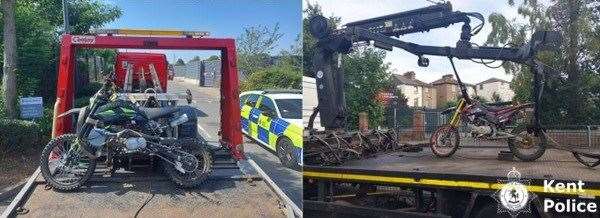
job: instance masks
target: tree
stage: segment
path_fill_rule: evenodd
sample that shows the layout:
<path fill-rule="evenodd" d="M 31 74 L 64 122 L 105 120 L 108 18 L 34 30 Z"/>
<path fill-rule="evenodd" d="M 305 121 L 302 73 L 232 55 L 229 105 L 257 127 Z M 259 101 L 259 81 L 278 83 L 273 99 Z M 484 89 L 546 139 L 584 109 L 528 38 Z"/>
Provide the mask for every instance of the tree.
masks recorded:
<path fill-rule="evenodd" d="M 214 55 L 211 56 L 205 60 L 210 61 L 220 60 L 220 56 Z"/>
<path fill-rule="evenodd" d="M 546 67 L 545 71 L 546 75 L 542 103 L 542 119 L 544 123 L 561 124 L 580 124 L 598 122 L 587 115 L 600 113 L 597 107 L 593 104 L 600 92 L 594 92 L 593 84 L 595 80 L 590 78 L 598 77 L 598 71 L 600 67 L 600 37 L 599 24 L 600 12 L 596 9 L 597 5 L 591 0 L 551 0 L 547 6 L 535 0 L 523 0 L 518 7 L 518 13 L 527 20 L 523 23 L 507 19 L 501 14 L 494 13 L 488 17 L 493 29 L 488 37 L 487 44 L 495 45 L 514 44 L 524 44 L 529 36 L 536 30 L 554 30 L 559 32 L 563 39 L 562 44 L 558 52 L 554 53 L 545 52 L 538 55 L 538 59 L 545 63 Z M 515 92 L 515 101 L 531 101 L 532 75 L 528 68 L 506 62 L 503 66 L 507 73 L 515 74 L 511 86 Z M 515 7 L 515 1 L 509 0 L 508 4 Z"/>
<path fill-rule="evenodd" d="M 286 65 L 294 68 L 294 70 L 301 73 L 302 71 L 302 55 L 300 37 L 298 36 L 295 41 L 295 44 L 291 46 L 289 51 L 285 50 L 281 51 L 279 55 L 279 59 L 278 64 L 281 65 Z"/>
<path fill-rule="evenodd" d="M 21 0 L 15 3 L 15 14 L 17 53 L 18 61 L 16 76 L 17 80 L 17 95 L 40 95 L 44 97 L 44 102 L 49 104 L 53 102 L 55 92 L 60 42 L 59 37 L 62 32 L 62 10 L 61 1 L 51 0 Z M 77 26 L 73 29 L 73 34 L 81 34 L 89 32 L 89 28 L 96 28 L 117 18 L 121 13 L 117 7 L 97 1 L 77 0 L 70 0 L 70 11 L 73 15 L 70 21 Z M 99 56 L 106 60 L 114 59 L 114 53 L 112 49 L 100 50 L 90 50 L 84 49 L 77 52 L 77 59 Z M 103 61 L 104 73 L 112 68 L 110 61 Z M 87 62 L 79 62 L 76 64 L 87 66 Z"/>
<path fill-rule="evenodd" d="M 384 51 L 368 47 L 361 47 L 348 55 L 342 56 L 342 70 L 344 71 L 345 83 L 344 90 L 349 113 L 348 118 L 349 129 L 356 129 L 358 126 L 358 113 L 365 112 L 369 115 L 369 120 L 370 126 L 375 127 L 380 126 L 384 124 L 386 108 L 382 103 L 375 100 L 376 95 L 383 90 L 388 90 L 392 87 L 390 78 L 389 65 L 383 62 L 385 55 Z"/>
<path fill-rule="evenodd" d="M 180 66 L 185 65 L 185 62 L 180 58 L 178 59 L 177 60 L 175 64 L 176 66 Z"/>
<path fill-rule="evenodd" d="M 4 106 L 7 117 L 13 119 L 17 117 L 16 106 L 16 82 L 17 60 L 17 50 L 14 9 L 15 5 L 15 0 L 2 0 L 2 9 L 4 25 L 3 26 L 3 43 L 4 47 L 3 56 L 3 66 L 2 89 L 2 93 L 4 101 Z"/>
<path fill-rule="evenodd" d="M 279 65 L 257 70 L 255 73 L 250 75 L 246 80 L 241 83 L 240 87 L 242 91 L 254 90 L 275 89 L 301 89 L 301 84 L 302 80 L 301 71 L 292 67 L 288 65 Z"/>
<path fill-rule="evenodd" d="M 238 68 L 243 71 L 251 74 L 258 69 L 266 67 L 269 63 L 270 55 L 283 35 L 280 31 L 278 22 L 271 28 L 263 25 L 248 27 L 246 27 L 243 34 L 236 39 L 238 55 Z"/>

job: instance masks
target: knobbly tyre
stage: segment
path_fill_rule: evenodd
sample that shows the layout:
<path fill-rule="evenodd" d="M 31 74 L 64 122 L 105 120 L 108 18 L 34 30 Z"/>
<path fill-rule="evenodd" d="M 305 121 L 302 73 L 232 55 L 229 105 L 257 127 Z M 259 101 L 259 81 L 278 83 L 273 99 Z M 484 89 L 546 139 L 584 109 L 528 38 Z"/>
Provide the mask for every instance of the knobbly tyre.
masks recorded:
<path fill-rule="evenodd" d="M 46 145 L 42 153 L 40 163 L 42 175 L 51 187 L 60 190 L 70 190 L 78 188 L 90 178 L 94 171 L 98 162 L 104 162 L 112 173 L 118 168 L 122 167 L 133 158 L 141 156 L 156 156 L 162 160 L 162 166 L 170 179 L 177 184 L 183 187 L 196 187 L 204 182 L 212 171 L 212 157 L 204 142 L 196 138 L 196 135 L 177 127 L 185 127 L 184 123 L 195 122 L 196 117 L 193 108 L 186 106 L 171 106 L 159 108 L 149 108 L 136 105 L 130 101 L 117 99 L 117 90 L 112 77 L 108 77 L 102 87 L 90 100 L 90 105 L 80 110 L 76 134 L 65 134 L 55 138 Z M 59 116 L 70 114 L 68 112 Z"/>
<path fill-rule="evenodd" d="M 456 107 L 451 107 L 443 111 L 442 114 L 448 114 L 452 113 L 449 123 L 441 126 L 433 133 L 430 139 L 430 146 L 433 153 L 439 157 L 450 157 L 457 151 L 460 145 L 461 138 L 458 130 L 462 122 L 466 125 L 471 137 L 476 139 L 493 140 L 507 140 L 510 149 L 514 156 L 524 161 L 532 161 L 537 159 L 543 155 L 546 149 L 542 142 L 534 134 L 531 128 L 527 128 L 528 123 L 531 119 L 527 119 L 528 112 L 533 111 L 533 103 L 528 103 L 499 106 L 486 105 L 475 99 L 470 98 L 465 85 L 461 80 L 454 66 L 454 62 L 450 59 L 461 93 L 461 97 Z"/>

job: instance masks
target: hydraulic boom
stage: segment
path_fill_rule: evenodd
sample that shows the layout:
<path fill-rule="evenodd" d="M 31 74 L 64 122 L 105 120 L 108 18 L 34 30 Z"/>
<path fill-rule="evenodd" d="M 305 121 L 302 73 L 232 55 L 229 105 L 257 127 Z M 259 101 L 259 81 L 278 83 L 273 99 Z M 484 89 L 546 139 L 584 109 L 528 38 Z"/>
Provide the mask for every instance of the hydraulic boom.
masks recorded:
<path fill-rule="evenodd" d="M 391 51 L 394 47 L 402 49 L 417 56 L 419 66 L 425 67 L 429 66 L 429 61 L 424 55 L 442 56 L 461 59 L 480 59 L 509 61 L 530 66 L 535 75 L 536 84 L 534 90 L 535 102 L 539 101 L 540 87 L 542 68 L 534 60 L 535 54 L 540 51 L 557 47 L 560 40 L 557 32 L 547 31 L 539 31 L 534 33 L 529 43 L 519 47 L 498 47 L 476 46 L 470 42 L 471 37 L 481 30 L 484 20 L 482 14 L 453 11 L 450 3 L 445 3 L 418 9 L 354 22 L 346 24 L 344 28 L 335 30 L 329 26 L 326 18 L 322 16 L 311 17 L 309 24 L 310 33 L 317 38 L 317 49 L 313 58 L 313 71 L 312 75 L 316 80 L 319 104 L 318 111 L 321 115 L 321 125 L 329 130 L 345 128 L 347 114 L 343 90 L 344 82 L 342 70 L 338 66 L 337 55 L 342 54 L 348 54 L 356 44 L 367 43 L 379 48 Z M 448 26 L 457 23 L 462 23 L 460 38 L 454 47 L 421 45 L 403 41 L 397 38 L 401 35 L 427 31 Z M 536 102 L 535 113 L 535 126 L 539 127 L 538 105 Z M 471 18 L 479 19 L 481 23 L 474 28 L 471 28 Z"/>

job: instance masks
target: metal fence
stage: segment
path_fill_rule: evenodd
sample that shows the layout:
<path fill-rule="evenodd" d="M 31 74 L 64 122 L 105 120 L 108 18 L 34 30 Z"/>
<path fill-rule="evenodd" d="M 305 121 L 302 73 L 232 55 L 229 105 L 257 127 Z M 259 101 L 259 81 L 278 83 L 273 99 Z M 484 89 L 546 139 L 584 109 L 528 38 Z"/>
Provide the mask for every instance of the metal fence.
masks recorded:
<path fill-rule="evenodd" d="M 391 129 L 395 129 L 399 136 L 399 140 L 406 143 L 428 143 L 431 136 L 437 129 L 448 122 L 451 115 L 447 115 L 441 114 L 441 110 L 432 109 L 420 110 L 410 109 L 403 112 L 397 112 L 394 119 L 392 112 L 388 116 L 388 120 L 396 120 L 396 125 L 386 126 Z M 568 125 L 554 126 L 544 125 L 548 139 L 553 141 L 557 144 L 572 147 L 587 149 L 596 149 L 600 148 L 600 125 Z M 458 129 L 461 139 L 461 146 L 465 147 L 476 146 L 485 146 L 494 147 L 505 146 L 505 142 L 500 142 L 488 140 L 476 139 L 471 135 L 470 129 L 467 125 L 463 124 Z"/>
<path fill-rule="evenodd" d="M 191 79 L 196 80 L 199 86 L 215 87 L 220 85 L 221 77 L 221 61 L 219 60 L 208 61 L 204 60 L 192 60 L 183 65 L 175 65 L 174 70 L 175 76 L 179 77 L 183 77 L 187 79 Z"/>

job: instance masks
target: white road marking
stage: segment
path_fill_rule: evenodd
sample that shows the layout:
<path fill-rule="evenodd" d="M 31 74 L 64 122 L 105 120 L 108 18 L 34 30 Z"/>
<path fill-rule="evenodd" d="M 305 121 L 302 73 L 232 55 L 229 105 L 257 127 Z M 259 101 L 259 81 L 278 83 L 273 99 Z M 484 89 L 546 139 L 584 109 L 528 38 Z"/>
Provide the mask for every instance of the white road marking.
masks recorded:
<path fill-rule="evenodd" d="M 201 130 L 208 139 L 212 139 L 212 136 L 198 123 L 197 125 L 199 130 Z"/>

